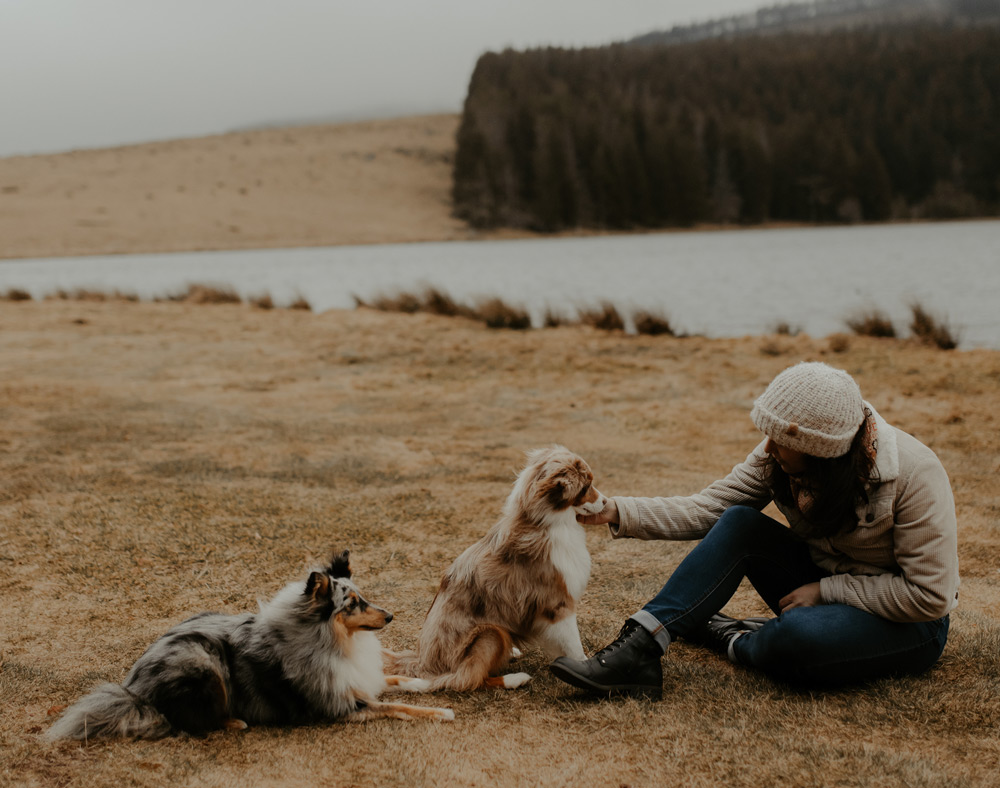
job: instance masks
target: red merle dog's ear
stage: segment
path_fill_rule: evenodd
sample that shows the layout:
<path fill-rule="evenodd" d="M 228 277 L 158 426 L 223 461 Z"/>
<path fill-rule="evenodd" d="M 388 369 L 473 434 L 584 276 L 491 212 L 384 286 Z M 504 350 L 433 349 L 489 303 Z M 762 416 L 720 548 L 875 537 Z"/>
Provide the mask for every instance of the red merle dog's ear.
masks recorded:
<path fill-rule="evenodd" d="M 350 554 L 348 549 L 340 552 L 334 552 L 331 558 L 330 566 L 328 571 L 329 575 L 335 578 L 351 578 L 351 571 L 349 558 Z"/>
<path fill-rule="evenodd" d="M 542 490 L 550 506 L 557 510 L 565 508 L 569 505 L 572 496 L 571 487 L 571 482 L 564 473 L 560 474 L 545 480 Z"/>

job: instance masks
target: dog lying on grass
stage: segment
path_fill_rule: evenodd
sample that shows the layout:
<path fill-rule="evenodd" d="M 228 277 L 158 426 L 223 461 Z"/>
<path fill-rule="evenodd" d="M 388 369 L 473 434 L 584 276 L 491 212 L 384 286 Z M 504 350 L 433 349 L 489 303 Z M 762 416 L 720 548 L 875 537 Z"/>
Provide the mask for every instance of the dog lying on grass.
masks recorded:
<path fill-rule="evenodd" d="M 392 614 L 367 602 L 350 579 L 349 552 L 345 551 L 333 555 L 329 566 L 312 572 L 305 582 L 291 582 L 256 614 L 228 615 L 203 612 L 172 628 L 144 652 L 121 685 L 106 682 L 69 708 L 47 733 L 47 738 L 83 740 L 116 736 L 154 739 L 180 732 L 202 735 L 217 729 L 242 730 L 251 725 L 292 725 L 339 719 L 361 721 L 378 718 L 454 720 L 452 710 L 381 702 L 377 698 L 388 687 L 409 691 L 425 691 L 429 682 L 412 678 L 383 675 L 381 648 L 375 633 L 392 620 Z"/>
<path fill-rule="evenodd" d="M 518 477 L 497 522 L 484 537 L 464 551 L 446 571 L 421 631 L 417 651 L 385 654 L 391 670 L 428 680 L 430 689 L 468 690 L 484 686 L 515 688 L 531 679 L 524 673 L 498 675 L 520 645 L 538 644 L 550 658 L 564 655 L 584 659 L 576 618 L 576 607 L 588 581 L 591 566 L 583 529 L 575 515 L 600 512 L 607 500 L 593 485 L 593 473 L 583 459 L 561 446 L 529 451 L 527 464 Z"/>

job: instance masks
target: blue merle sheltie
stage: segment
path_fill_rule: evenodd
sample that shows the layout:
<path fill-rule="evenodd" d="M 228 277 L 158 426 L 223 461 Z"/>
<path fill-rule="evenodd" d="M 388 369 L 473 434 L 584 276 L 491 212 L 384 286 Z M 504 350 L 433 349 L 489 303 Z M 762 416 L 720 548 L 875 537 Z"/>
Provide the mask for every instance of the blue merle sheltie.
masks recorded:
<path fill-rule="evenodd" d="M 84 740 L 119 736 L 152 739 L 183 732 L 200 736 L 217 729 L 242 730 L 251 725 L 296 725 L 336 719 L 362 721 L 377 718 L 452 720 L 455 714 L 449 709 L 380 702 L 377 697 L 388 687 L 409 691 L 424 691 L 429 683 L 421 679 L 383 675 L 381 647 L 375 633 L 393 619 L 391 613 L 367 602 L 351 580 L 348 550 L 334 554 L 328 566 L 310 573 L 307 580 L 290 583 L 255 614 L 229 615 L 203 612 L 172 628 L 144 651 L 121 685 L 106 682 L 68 709 L 47 733 L 47 738 Z"/>

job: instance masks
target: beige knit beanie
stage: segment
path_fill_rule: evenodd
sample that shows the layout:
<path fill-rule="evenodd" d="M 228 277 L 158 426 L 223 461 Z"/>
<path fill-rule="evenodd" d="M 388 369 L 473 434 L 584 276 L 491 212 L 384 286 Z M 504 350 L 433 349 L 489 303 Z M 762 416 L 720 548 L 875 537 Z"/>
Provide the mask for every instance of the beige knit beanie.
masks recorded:
<path fill-rule="evenodd" d="M 839 457 L 847 453 L 856 434 L 864 419 L 864 406 L 859 386 L 849 374 L 820 362 L 802 362 L 781 372 L 754 403 L 750 417 L 760 431 L 782 446 L 821 458 Z"/>

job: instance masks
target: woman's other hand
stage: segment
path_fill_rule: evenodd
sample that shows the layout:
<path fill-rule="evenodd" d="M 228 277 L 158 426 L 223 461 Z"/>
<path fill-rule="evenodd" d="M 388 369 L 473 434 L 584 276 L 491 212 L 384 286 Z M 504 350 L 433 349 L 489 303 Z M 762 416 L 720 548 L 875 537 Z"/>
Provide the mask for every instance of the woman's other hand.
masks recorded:
<path fill-rule="evenodd" d="M 801 586 L 788 594 L 778 601 L 781 614 L 792 608 L 801 607 L 808 607 L 820 605 L 822 602 L 819 581 Z"/>

